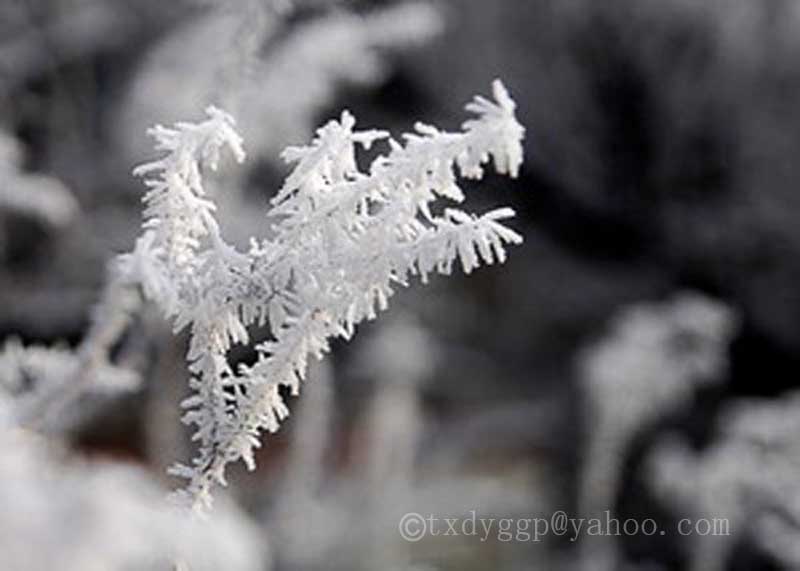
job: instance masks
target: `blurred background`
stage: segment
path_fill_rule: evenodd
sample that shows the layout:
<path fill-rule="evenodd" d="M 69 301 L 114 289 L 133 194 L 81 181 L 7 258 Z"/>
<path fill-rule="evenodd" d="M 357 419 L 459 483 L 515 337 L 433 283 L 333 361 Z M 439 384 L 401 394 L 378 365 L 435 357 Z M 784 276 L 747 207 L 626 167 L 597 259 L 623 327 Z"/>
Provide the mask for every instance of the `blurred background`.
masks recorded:
<path fill-rule="evenodd" d="M 800 396 L 794 392 L 800 368 L 800 32 L 800 4 L 794 0 L 477 0 L 405 1 L 265 0 L 8 0 L 0 3 L 0 401 L 9 419 L 22 407 L 43 429 L 4 427 L 0 450 L 0 567 L 7 569 L 170 569 L 176 520 L 158 507 L 173 483 L 164 469 L 192 454 L 178 404 L 186 396 L 185 335 L 174 337 L 156 309 L 144 307 L 113 343 L 112 360 L 83 395 L 65 386 L 113 255 L 131 250 L 140 228 L 142 185 L 130 175 L 133 166 L 154 156 L 146 127 L 199 118 L 212 102 L 236 115 L 249 155 L 244 167 L 222 169 L 216 193 L 224 235 L 239 246 L 266 232 L 263 213 L 289 169 L 278 158 L 284 146 L 308 142 L 316 127 L 348 108 L 363 127 L 405 132 L 418 120 L 455 130 L 464 119 L 463 104 L 501 78 L 518 104 L 517 117 L 527 130 L 523 171 L 516 181 L 492 175 L 468 188 L 467 209 L 480 212 L 505 204 L 518 211 L 512 226 L 526 237 L 502 265 L 399 292 L 390 310 L 319 365 L 280 432 L 267 437 L 252 474 L 236 465 L 212 517 L 214 528 L 185 539 L 196 569 L 357 569 L 730 570 L 800 569 Z M 426 536 L 416 543 L 402 540 L 397 523 L 407 511 L 448 517 L 547 518 L 558 509 L 576 517 L 652 518 L 665 534 L 546 536 L 540 540 Z M 722 536 L 674 531 L 680 519 L 725 518 L 731 528 Z"/>

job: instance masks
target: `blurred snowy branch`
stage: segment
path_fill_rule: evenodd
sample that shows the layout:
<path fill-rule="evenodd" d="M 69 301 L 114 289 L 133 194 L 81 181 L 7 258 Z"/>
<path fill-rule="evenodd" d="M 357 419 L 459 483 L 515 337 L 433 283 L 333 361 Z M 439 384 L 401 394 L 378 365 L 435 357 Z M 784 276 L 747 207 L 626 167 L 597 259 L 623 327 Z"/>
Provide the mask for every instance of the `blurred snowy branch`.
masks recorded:
<path fill-rule="evenodd" d="M 586 425 L 589 429 L 585 464 L 581 478 L 580 513 L 586 517 L 597 517 L 606 510 L 613 510 L 621 476 L 627 446 L 645 423 L 654 423 L 666 413 L 677 408 L 691 399 L 697 387 L 721 380 L 727 367 L 727 349 L 737 327 L 737 316 L 728 306 L 696 293 L 684 292 L 665 302 L 657 304 L 639 304 L 626 308 L 615 318 L 610 335 L 586 352 L 581 362 L 581 376 L 587 400 Z M 613 568 L 618 564 L 611 538 L 596 536 L 584 541 L 584 563 L 587 569 Z"/>
<path fill-rule="evenodd" d="M 214 10 L 184 26 L 153 51 L 140 71 L 131 91 L 120 130 L 122 144 L 130 144 L 129 133 L 143 131 L 146 126 L 176 117 L 194 115 L 210 101 L 247 120 L 239 126 L 252 156 L 273 161 L 285 145 L 305 140 L 313 131 L 317 112 L 331 102 L 337 88 L 346 85 L 368 86 L 377 84 L 388 72 L 387 52 L 425 43 L 441 30 L 443 23 L 437 10 L 427 3 L 413 2 L 375 10 L 363 16 L 336 11 L 288 27 L 277 14 L 264 11 L 264 5 L 244 3 L 236 9 Z M 143 148 L 130 148 L 129 156 L 142 156 Z"/>
<path fill-rule="evenodd" d="M 39 221 L 50 227 L 57 228 L 63 227 L 72 221 L 78 213 L 78 204 L 70 191 L 61 183 L 52 177 L 22 172 L 22 153 L 19 143 L 11 136 L 0 131 L 0 210 L 10 211 Z"/>
<path fill-rule="evenodd" d="M 699 453 L 675 438 L 665 441 L 650 454 L 649 475 L 655 489 L 662 500 L 678 507 L 677 513 L 689 515 L 694 518 L 724 518 L 727 522 L 724 534 L 697 535 L 693 537 L 689 568 L 693 571 L 720 571 L 726 568 L 736 541 L 748 536 L 784 564 L 792 568 L 800 564 L 800 553 L 797 548 L 797 538 L 800 531 L 800 484 L 796 475 L 800 472 L 800 444 L 797 437 L 800 430 L 800 394 L 793 393 L 778 401 L 751 399 L 733 402 L 721 415 L 718 423 L 720 439 Z"/>

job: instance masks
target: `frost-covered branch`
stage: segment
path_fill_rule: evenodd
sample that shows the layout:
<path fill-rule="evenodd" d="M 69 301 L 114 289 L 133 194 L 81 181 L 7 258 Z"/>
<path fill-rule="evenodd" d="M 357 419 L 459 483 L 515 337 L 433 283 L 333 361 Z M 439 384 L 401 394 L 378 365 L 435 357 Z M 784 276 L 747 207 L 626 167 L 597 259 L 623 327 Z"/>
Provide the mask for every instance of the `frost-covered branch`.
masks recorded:
<path fill-rule="evenodd" d="M 239 162 L 245 157 L 232 117 L 212 107 L 205 122 L 151 130 L 165 156 L 136 169 L 149 189 L 145 197 L 145 232 L 133 253 L 122 257 L 121 263 L 174 322 L 175 329 L 190 328 L 189 367 L 194 395 L 185 401 L 184 421 L 197 427 L 194 437 L 201 447 L 191 466 L 176 465 L 171 472 L 190 480 L 182 495 L 199 509 L 210 505 L 212 485 L 223 482 L 226 465 L 241 459 L 252 469 L 261 431 L 276 431 L 288 412 L 279 388 L 286 387 L 297 395 L 310 356 L 323 357 L 333 337 L 351 338 L 358 323 L 384 309 L 397 286 L 407 286 L 414 275 L 426 281 L 430 273 L 449 274 L 456 259 L 467 273 L 480 265 L 505 261 L 505 245 L 521 243 L 522 237 L 500 223 L 514 212 L 504 207 L 477 217 L 452 207 L 434 215 L 432 204 L 441 198 L 460 203 L 464 198 L 457 177 L 481 178 L 484 164 L 492 159 L 498 173 L 516 176 L 521 165 L 524 130 L 514 116 L 515 105 L 500 81 L 494 83 L 494 102 L 478 97 L 466 107 L 476 116 L 465 122 L 461 132 L 449 133 L 421 124 L 400 143 L 381 131 L 354 131 L 355 120 L 348 112 L 320 129 L 310 146 L 288 148 L 282 157 L 296 166 L 272 202 L 273 238 L 252 242 L 249 252 L 241 252 L 224 242 L 214 217 L 214 204 L 206 195 L 200 174 L 204 166 L 215 170 L 221 151 L 226 147 Z M 255 364 L 234 369 L 226 357 L 232 344 L 249 342 L 248 325 L 269 323 L 271 338 L 257 345 L 258 358 Z M 376 159 L 365 173 L 357 168 L 356 151 L 388 138 L 390 152 Z"/>
<path fill-rule="evenodd" d="M 74 351 L 66 348 L 25 347 L 13 340 L 7 343 L 0 356 L 0 362 L 5 365 L 6 389 L 21 393 L 16 399 L 15 416 L 20 425 L 40 430 L 62 429 L 76 410 L 75 404 L 86 395 L 92 393 L 129 391 L 139 387 L 140 381 L 137 373 L 111 361 L 111 353 L 129 327 L 142 304 L 141 281 L 131 269 L 129 261 L 124 257 L 109 265 L 106 282 L 100 300 L 92 310 L 88 332 Z M 19 383 L 7 380 L 17 378 L 21 375 L 29 379 L 28 388 L 22 392 L 10 388 Z"/>
<path fill-rule="evenodd" d="M 7 342 L 0 355 L 3 377 L 0 389 L 14 393 L 14 413 L 17 422 L 29 427 L 44 428 L 62 428 L 73 404 L 86 393 L 107 391 L 112 388 L 129 390 L 138 384 L 137 374 L 114 366 L 109 362 L 109 354 L 113 345 L 119 340 L 140 300 L 134 285 L 124 283 L 112 268 L 101 303 L 95 308 L 89 333 L 74 353 L 65 348 L 25 347 L 15 341 Z M 24 173 L 21 169 L 22 160 L 20 147 L 13 138 L 0 133 L 0 210 L 6 209 L 41 221 L 50 226 L 58 228 L 71 222 L 78 212 L 78 204 L 68 189 L 56 180 L 49 177 Z M 22 387 L 16 385 L 21 377 L 27 379 Z"/>

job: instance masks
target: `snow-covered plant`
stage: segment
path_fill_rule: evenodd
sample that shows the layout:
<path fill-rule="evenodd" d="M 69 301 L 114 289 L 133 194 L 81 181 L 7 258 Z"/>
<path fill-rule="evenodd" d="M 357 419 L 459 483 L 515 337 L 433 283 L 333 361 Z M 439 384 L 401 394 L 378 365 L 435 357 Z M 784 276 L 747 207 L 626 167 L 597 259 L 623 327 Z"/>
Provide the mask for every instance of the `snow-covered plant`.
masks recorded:
<path fill-rule="evenodd" d="M 720 380 L 727 366 L 727 348 L 736 330 L 737 321 L 735 313 L 727 306 L 697 293 L 683 292 L 662 303 L 633 305 L 624 309 L 616 318 L 609 336 L 591 348 L 583 357 L 581 363 L 581 378 L 587 401 L 587 426 L 590 430 L 582 479 L 580 508 L 584 516 L 595 517 L 604 511 L 613 509 L 626 448 L 637 431 L 647 422 L 654 422 L 662 415 L 690 399 L 697 387 Z M 587 568 L 600 569 L 600 559 L 607 559 L 606 564 L 613 567 L 613 548 L 606 539 L 598 536 L 584 543 Z"/>
<path fill-rule="evenodd" d="M 351 338 L 359 322 L 376 317 L 398 286 L 407 286 L 414 276 L 426 282 L 432 273 L 449 274 L 458 259 L 465 272 L 506 259 L 506 244 L 520 244 L 523 237 L 500 223 L 514 214 L 510 208 L 498 208 L 478 217 L 455 208 L 434 209 L 436 200 L 464 201 L 457 176 L 476 179 L 483 175 L 483 165 L 492 159 L 498 173 L 516 176 L 521 165 L 524 130 L 514 116 L 515 104 L 499 80 L 493 84 L 494 102 L 478 96 L 466 108 L 476 116 L 464 123 L 462 132 L 448 133 L 422 123 L 400 143 L 378 130 L 354 131 L 355 119 L 347 111 L 318 130 L 310 146 L 287 148 L 282 157 L 296 166 L 271 202 L 272 238 L 253 239 L 249 251 L 239 251 L 224 241 L 214 215 L 215 205 L 203 189 L 203 168 L 216 169 L 223 150 L 229 150 L 238 162 L 246 156 L 231 115 L 210 106 L 207 121 L 151 129 L 163 157 L 134 169 L 149 189 L 145 196 L 144 231 L 132 253 L 121 257 L 118 266 L 126 281 L 141 283 L 145 296 L 155 301 L 173 321 L 175 330 L 190 329 L 188 361 L 194 395 L 185 401 L 185 423 L 195 425 L 199 452 L 191 464 L 174 466 L 170 473 L 189 479 L 180 496 L 199 510 L 210 505 L 212 486 L 224 482 L 226 465 L 241 459 L 252 469 L 261 431 L 275 431 L 289 412 L 281 392 L 282 386 L 297 394 L 310 356 L 323 357 L 333 337 Z M 269 323 L 271 338 L 255 346 L 259 355 L 255 364 L 233 366 L 226 355 L 233 344 L 249 342 L 248 325 Z M 355 151 L 387 138 L 390 152 L 375 159 L 366 172 L 359 169 Z"/>
<path fill-rule="evenodd" d="M 680 512 L 696 518 L 718 518 L 727 520 L 724 534 L 693 536 L 689 569 L 711 571 L 725 569 L 736 541 L 747 535 L 789 568 L 796 568 L 800 563 L 800 551 L 797 547 L 800 536 L 800 484 L 796 476 L 800 470 L 800 444 L 797 437 L 800 426 L 800 393 L 793 393 L 777 401 L 750 399 L 734 403 L 722 412 L 719 422 L 720 439 L 702 452 L 692 451 L 689 445 L 674 439 L 664 442 L 653 451 L 648 461 L 649 475 L 655 489 L 661 499 L 680 508 Z"/>

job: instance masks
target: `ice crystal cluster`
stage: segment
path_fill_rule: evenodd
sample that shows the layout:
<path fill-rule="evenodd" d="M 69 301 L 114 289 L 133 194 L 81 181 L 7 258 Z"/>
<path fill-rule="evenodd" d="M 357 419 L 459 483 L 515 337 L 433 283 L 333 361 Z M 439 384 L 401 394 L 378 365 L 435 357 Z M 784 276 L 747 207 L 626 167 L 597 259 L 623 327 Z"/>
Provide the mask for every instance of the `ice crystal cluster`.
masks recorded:
<path fill-rule="evenodd" d="M 496 172 L 516 177 L 521 166 L 523 129 L 514 116 L 515 104 L 500 81 L 493 84 L 494 102 L 479 96 L 466 106 L 475 116 L 464 123 L 461 132 L 450 133 L 420 123 L 399 142 L 379 130 L 356 131 L 354 117 L 346 111 L 319 129 L 310 145 L 286 148 L 282 157 L 294 167 L 266 213 L 272 229 L 269 238 L 253 239 L 248 251 L 239 251 L 224 240 L 215 217 L 215 205 L 203 187 L 203 169 L 216 170 L 221 154 L 228 150 L 239 163 L 245 159 L 242 138 L 237 134 L 232 116 L 210 106 L 207 120 L 197 124 L 179 123 L 171 128 L 156 126 L 150 132 L 163 156 L 134 170 L 146 184 L 143 233 L 132 252 L 118 259 L 120 281 L 140 284 L 145 297 L 156 302 L 173 321 L 175 330 L 190 330 L 188 362 L 194 394 L 184 402 L 184 422 L 195 426 L 199 452 L 190 465 L 173 466 L 171 473 L 189 480 L 178 496 L 200 511 L 210 506 L 212 486 L 225 483 L 225 466 L 241 459 L 252 469 L 261 431 L 274 432 L 289 412 L 281 392 L 282 386 L 297 394 L 311 355 L 321 359 L 333 337 L 351 338 L 359 321 L 376 317 L 399 286 L 407 286 L 415 276 L 425 283 L 432 273 L 449 274 L 457 259 L 467 274 L 480 265 L 505 261 L 507 244 L 520 244 L 523 237 L 500 223 L 515 213 L 506 207 L 477 216 L 455 208 L 433 208 L 439 198 L 458 203 L 465 199 L 457 177 L 481 179 L 486 162 L 493 161 Z M 226 355 L 233 344 L 249 343 L 248 325 L 269 325 L 270 337 L 255 346 L 259 357 L 254 364 L 233 366 Z M 364 172 L 355 159 L 359 148 L 368 149 L 379 140 L 387 142 L 388 153 L 378 156 Z"/>

